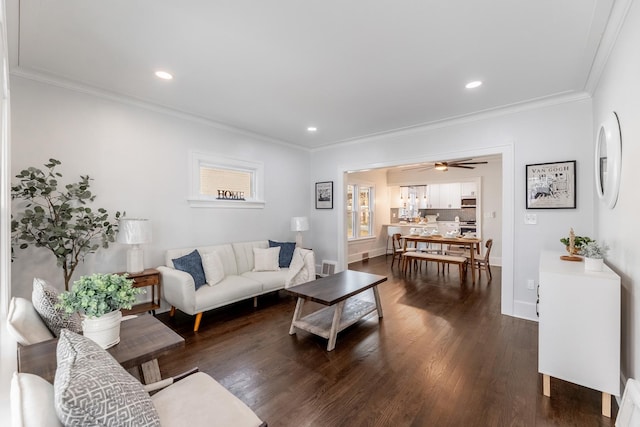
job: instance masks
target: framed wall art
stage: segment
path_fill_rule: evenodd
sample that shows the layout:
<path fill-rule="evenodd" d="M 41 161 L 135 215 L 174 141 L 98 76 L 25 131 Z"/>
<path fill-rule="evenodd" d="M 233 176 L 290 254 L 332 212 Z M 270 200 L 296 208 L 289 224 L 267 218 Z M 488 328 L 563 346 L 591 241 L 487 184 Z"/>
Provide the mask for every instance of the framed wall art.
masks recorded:
<path fill-rule="evenodd" d="M 333 181 L 328 181 L 326 182 L 316 182 L 315 187 L 315 205 L 316 209 L 333 209 Z"/>
<path fill-rule="evenodd" d="M 576 209 L 576 160 L 569 161 L 526 165 L 526 209 Z"/>

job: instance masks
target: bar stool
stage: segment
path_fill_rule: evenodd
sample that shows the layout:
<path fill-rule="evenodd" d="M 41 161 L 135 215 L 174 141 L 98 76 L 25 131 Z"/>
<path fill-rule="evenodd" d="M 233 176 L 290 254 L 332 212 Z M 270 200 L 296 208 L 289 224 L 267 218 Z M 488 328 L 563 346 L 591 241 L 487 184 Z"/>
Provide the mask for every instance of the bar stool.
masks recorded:
<path fill-rule="evenodd" d="M 402 228 L 398 226 L 388 226 L 387 229 L 387 235 L 386 250 L 385 257 L 390 254 L 394 254 L 394 252 L 393 241 L 391 247 L 389 247 L 389 241 L 395 233 L 396 234 L 401 234 L 401 232 Z"/>

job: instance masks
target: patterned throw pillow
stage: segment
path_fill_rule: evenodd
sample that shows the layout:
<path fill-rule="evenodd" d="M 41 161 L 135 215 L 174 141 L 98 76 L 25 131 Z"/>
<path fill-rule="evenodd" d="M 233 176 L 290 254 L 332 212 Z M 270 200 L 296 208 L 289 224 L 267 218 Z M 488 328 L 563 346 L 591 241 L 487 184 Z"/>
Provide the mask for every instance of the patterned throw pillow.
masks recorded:
<path fill-rule="evenodd" d="M 175 268 L 181 271 L 189 273 L 193 278 L 196 290 L 206 284 L 206 277 L 203 269 L 201 256 L 197 250 L 195 250 L 184 256 L 172 260 Z"/>
<path fill-rule="evenodd" d="M 279 268 L 289 268 L 291 263 L 294 251 L 296 247 L 296 242 L 280 242 L 268 240 L 269 247 L 275 247 L 279 246 L 281 248 L 279 256 Z"/>
<path fill-rule="evenodd" d="M 160 426 L 159 417 L 150 397 L 144 390 L 142 384 L 124 370 L 112 356 L 90 339 L 63 329 L 57 347 L 57 368 L 54 384 L 54 397 L 57 414 L 64 425 L 90 426 Z"/>
<path fill-rule="evenodd" d="M 254 267 L 253 271 L 257 272 L 260 271 L 279 271 L 279 257 L 280 247 L 275 247 L 266 249 L 253 247 L 254 257 Z"/>
<path fill-rule="evenodd" d="M 61 329 L 68 329 L 74 332 L 81 332 L 82 328 L 81 319 L 78 313 L 67 315 L 63 309 L 59 309 L 54 306 L 58 303 L 58 293 L 57 289 L 50 285 L 46 281 L 34 277 L 32 295 L 32 303 L 34 307 L 47 326 L 56 337 L 60 336 Z"/>

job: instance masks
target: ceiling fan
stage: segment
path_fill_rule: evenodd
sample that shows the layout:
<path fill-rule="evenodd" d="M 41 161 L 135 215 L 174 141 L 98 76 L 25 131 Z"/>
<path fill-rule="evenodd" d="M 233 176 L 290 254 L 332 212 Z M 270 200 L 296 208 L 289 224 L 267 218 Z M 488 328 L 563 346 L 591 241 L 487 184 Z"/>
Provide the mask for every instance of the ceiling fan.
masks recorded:
<path fill-rule="evenodd" d="M 408 168 L 403 169 L 403 171 L 416 170 L 428 170 L 435 169 L 441 171 L 446 171 L 450 168 L 456 167 L 455 168 L 473 169 L 476 167 L 469 165 L 487 164 L 487 161 L 471 161 L 474 159 L 461 159 L 463 160 L 448 161 L 436 162 L 432 165 L 424 165 L 416 167 Z"/>

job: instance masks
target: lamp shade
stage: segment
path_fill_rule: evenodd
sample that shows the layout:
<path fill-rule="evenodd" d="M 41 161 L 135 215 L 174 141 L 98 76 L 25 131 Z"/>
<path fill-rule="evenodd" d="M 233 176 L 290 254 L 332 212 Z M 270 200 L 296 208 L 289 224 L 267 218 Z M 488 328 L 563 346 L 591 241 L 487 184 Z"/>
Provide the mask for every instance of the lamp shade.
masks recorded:
<path fill-rule="evenodd" d="M 292 217 L 291 222 L 291 231 L 305 231 L 309 230 L 309 222 L 307 217 Z"/>
<path fill-rule="evenodd" d="M 127 244 L 133 244 L 133 245 L 149 243 L 152 241 L 152 234 L 151 223 L 148 219 L 132 218 L 123 218 L 119 220 L 119 229 L 117 238 L 117 242 Z"/>

